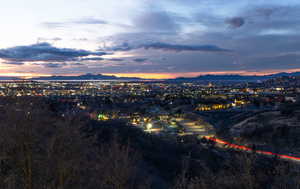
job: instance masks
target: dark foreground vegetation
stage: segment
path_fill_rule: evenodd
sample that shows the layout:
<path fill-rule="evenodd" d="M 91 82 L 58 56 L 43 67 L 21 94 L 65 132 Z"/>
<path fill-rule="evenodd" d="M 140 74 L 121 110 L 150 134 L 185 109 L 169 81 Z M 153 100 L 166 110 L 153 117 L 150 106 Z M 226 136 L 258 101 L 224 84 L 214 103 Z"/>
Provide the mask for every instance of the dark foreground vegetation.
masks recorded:
<path fill-rule="evenodd" d="M 0 98 L 0 188 L 7 189 L 148 189 L 152 188 L 189 189 L 259 189 L 300 188 L 299 167 L 297 163 L 280 161 L 275 158 L 263 157 L 255 154 L 230 151 L 218 148 L 213 144 L 190 137 L 181 138 L 156 136 L 143 133 L 142 131 L 120 120 L 101 122 L 90 120 L 88 116 L 81 113 L 67 104 L 43 98 Z"/>

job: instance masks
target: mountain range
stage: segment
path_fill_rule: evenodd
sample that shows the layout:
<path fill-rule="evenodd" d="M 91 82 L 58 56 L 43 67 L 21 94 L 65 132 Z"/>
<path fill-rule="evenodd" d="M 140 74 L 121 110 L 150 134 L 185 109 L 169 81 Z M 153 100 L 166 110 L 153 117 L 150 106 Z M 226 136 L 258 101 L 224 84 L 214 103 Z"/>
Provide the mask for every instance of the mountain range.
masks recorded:
<path fill-rule="evenodd" d="M 281 73 L 280 73 L 268 75 L 256 76 L 258 75 L 205 75 L 194 77 L 188 77 L 190 78 L 185 77 L 181 77 L 174 79 L 170 80 L 173 81 L 250 81 L 255 82 L 262 81 L 275 78 L 282 77 L 291 77 L 300 76 L 300 72 L 287 73 L 283 72 Z"/>
<path fill-rule="evenodd" d="M 31 78 L 31 80 L 142 80 L 141 78 L 133 77 L 119 77 L 112 75 L 93 74 L 92 74 L 84 74 L 86 75 L 72 76 L 55 76 L 43 77 Z"/>
<path fill-rule="evenodd" d="M 167 79 L 167 81 L 174 81 L 178 82 L 185 81 L 183 82 L 190 81 L 251 81 L 253 82 L 262 81 L 279 77 L 288 76 L 292 77 L 296 76 L 300 76 L 300 72 L 287 73 L 283 72 L 275 74 L 259 76 L 255 75 L 203 75 L 195 77 L 180 77 L 173 79 Z M 72 76 L 57 76 L 39 77 L 27 79 L 28 80 L 143 80 L 145 79 L 134 77 L 118 77 L 113 75 L 93 74 L 84 74 L 86 75 Z M 17 77 L 14 77 L 0 76 L 0 80 L 25 80 Z"/>
<path fill-rule="evenodd" d="M 21 78 L 16 77 L 4 76 L 0 76 L 0 81 L 3 80 L 1 81 L 10 80 L 21 80 Z"/>

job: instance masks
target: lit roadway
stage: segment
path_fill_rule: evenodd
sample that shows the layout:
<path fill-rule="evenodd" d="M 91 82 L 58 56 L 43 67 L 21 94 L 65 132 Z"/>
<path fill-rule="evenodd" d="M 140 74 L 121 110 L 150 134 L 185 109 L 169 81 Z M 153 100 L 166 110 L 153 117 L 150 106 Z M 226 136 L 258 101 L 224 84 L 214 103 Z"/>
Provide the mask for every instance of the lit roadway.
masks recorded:
<path fill-rule="evenodd" d="M 300 162 L 300 158 L 298 157 L 291 156 L 279 154 L 274 153 L 266 151 L 259 150 L 255 150 L 251 148 L 245 146 L 233 144 L 222 140 L 214 137 L 208 137 L 204 136 L 206 139 L 217 143 L 218 144 L 222 145 L 226 146 L 225 145 L 229 148 L 230 148 L 243 151 L 250 152 L 256 152 L 256 153 L 265 155 L 270 156 L 274 156 L 280 158 L 278 159 L 290 160 L 298 162 Z"/>
<path fill-rule="evenodd" d="M 186 131 L 190 133 L 191 132 L 197 135 L 199 135 L 199 137 L 203 137 L 220 145 L 225 146 L 228 148 L 234 149 L 247 152 L 255 152 L 255 153 L 264 155 L 269 156 L 273 156 L 279 158 L 279 159 L 288 160 L 299 162 L 300 162 L 300 157 L 296 157 L 287 155 L 278 154 L 271 152 L 259 150 L 256 150 L 252 148 L 245 146 L 241 145 L 233 144 L 217 138 L 216 137 L 206 136 L 208 133 L 212 133 L 208 126 L 201 126 L 192 121 L 188 121 L 188 120 L 183 119 L 178 122 L 185 128 Z"/>
<path fill-rule="evenodd" d="M 300 161 L 300 157 L 296 157 L 287 155 L 278 154 L 271 152 L 259 150 L 256 150 L 252 148 L 246 146 L 234 144 L 225 141 L 217 138 L 209 136 L 204 136 L 206 135 L 214 133 L 210 127 L 210 125 L 199 125 L 194 121 L 192 121 L 184 119 L 178 119 L 177 121 L 180 125 L 184 127 L 184 130 L 188 133 L 192 133 L 198 135 L 201 137 L 220 145 L 224 147 L 225 146 L 228 148 L 234 149 L 247 152 L 254 152 L 258 154 L 262 154 L 263 155 L 276 157 L 280 159 L 294 161 L 299 163 Z"/>
<path fill-rule="evenodd" d="M 212 125 L 207 124 L 209 123 L 204 124 L 200 124 L 196 121 L 189 120 L 185 119 L 177 119 L 177 123 L 183 127 L 184 129 L 185 134 L 193 134 L 201 136 L 215 135 L 215 133 Z"/>

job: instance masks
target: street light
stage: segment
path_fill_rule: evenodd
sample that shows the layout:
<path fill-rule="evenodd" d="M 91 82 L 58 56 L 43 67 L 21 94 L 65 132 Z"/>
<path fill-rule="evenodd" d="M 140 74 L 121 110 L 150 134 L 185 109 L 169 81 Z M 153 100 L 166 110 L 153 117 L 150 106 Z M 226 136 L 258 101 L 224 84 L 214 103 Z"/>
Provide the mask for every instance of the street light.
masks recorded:
<path fill-rule="evenodd" d="M 150 131 L 151 131 L 152 127 L 153 127 L 152 123 L 148 123 L 146 126 L 147 130 Z"/>

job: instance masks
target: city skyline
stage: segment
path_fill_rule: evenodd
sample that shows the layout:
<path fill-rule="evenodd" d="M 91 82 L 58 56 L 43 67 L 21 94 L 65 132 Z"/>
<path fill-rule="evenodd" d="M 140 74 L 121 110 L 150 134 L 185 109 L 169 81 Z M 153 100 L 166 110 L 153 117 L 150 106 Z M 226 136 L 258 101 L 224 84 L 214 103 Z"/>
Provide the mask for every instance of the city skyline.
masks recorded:
<path fill-rule="evenodd" d="M 78 75 L 88 73 L 161 79 L 185 76 L 190 77 L 205 74 L 225 74 L 260 75 L 281 72 L 291 72 L 300 71 L 300 55 L 297 30 L 300 22 L 299 18 L 300 2 L 294 0 L 284 1 L 244 1 L 204 0 L 200 1 L 192 0 L 183 1 L 175 0 L 150 1 L 146 0 L 125 0 L 121 2 L 113 0 L 108 2 L 92 0 L 84 1 L 60 1 L 56 0 L 45 2 L 34 0 L 23 2 L 19 0 L 14 0 L 3 3 L 0 9 L 0 20 L 2 24 L 0 51 L 0 76 L 20 76 L 27 77 L 57 75 Z"/>

